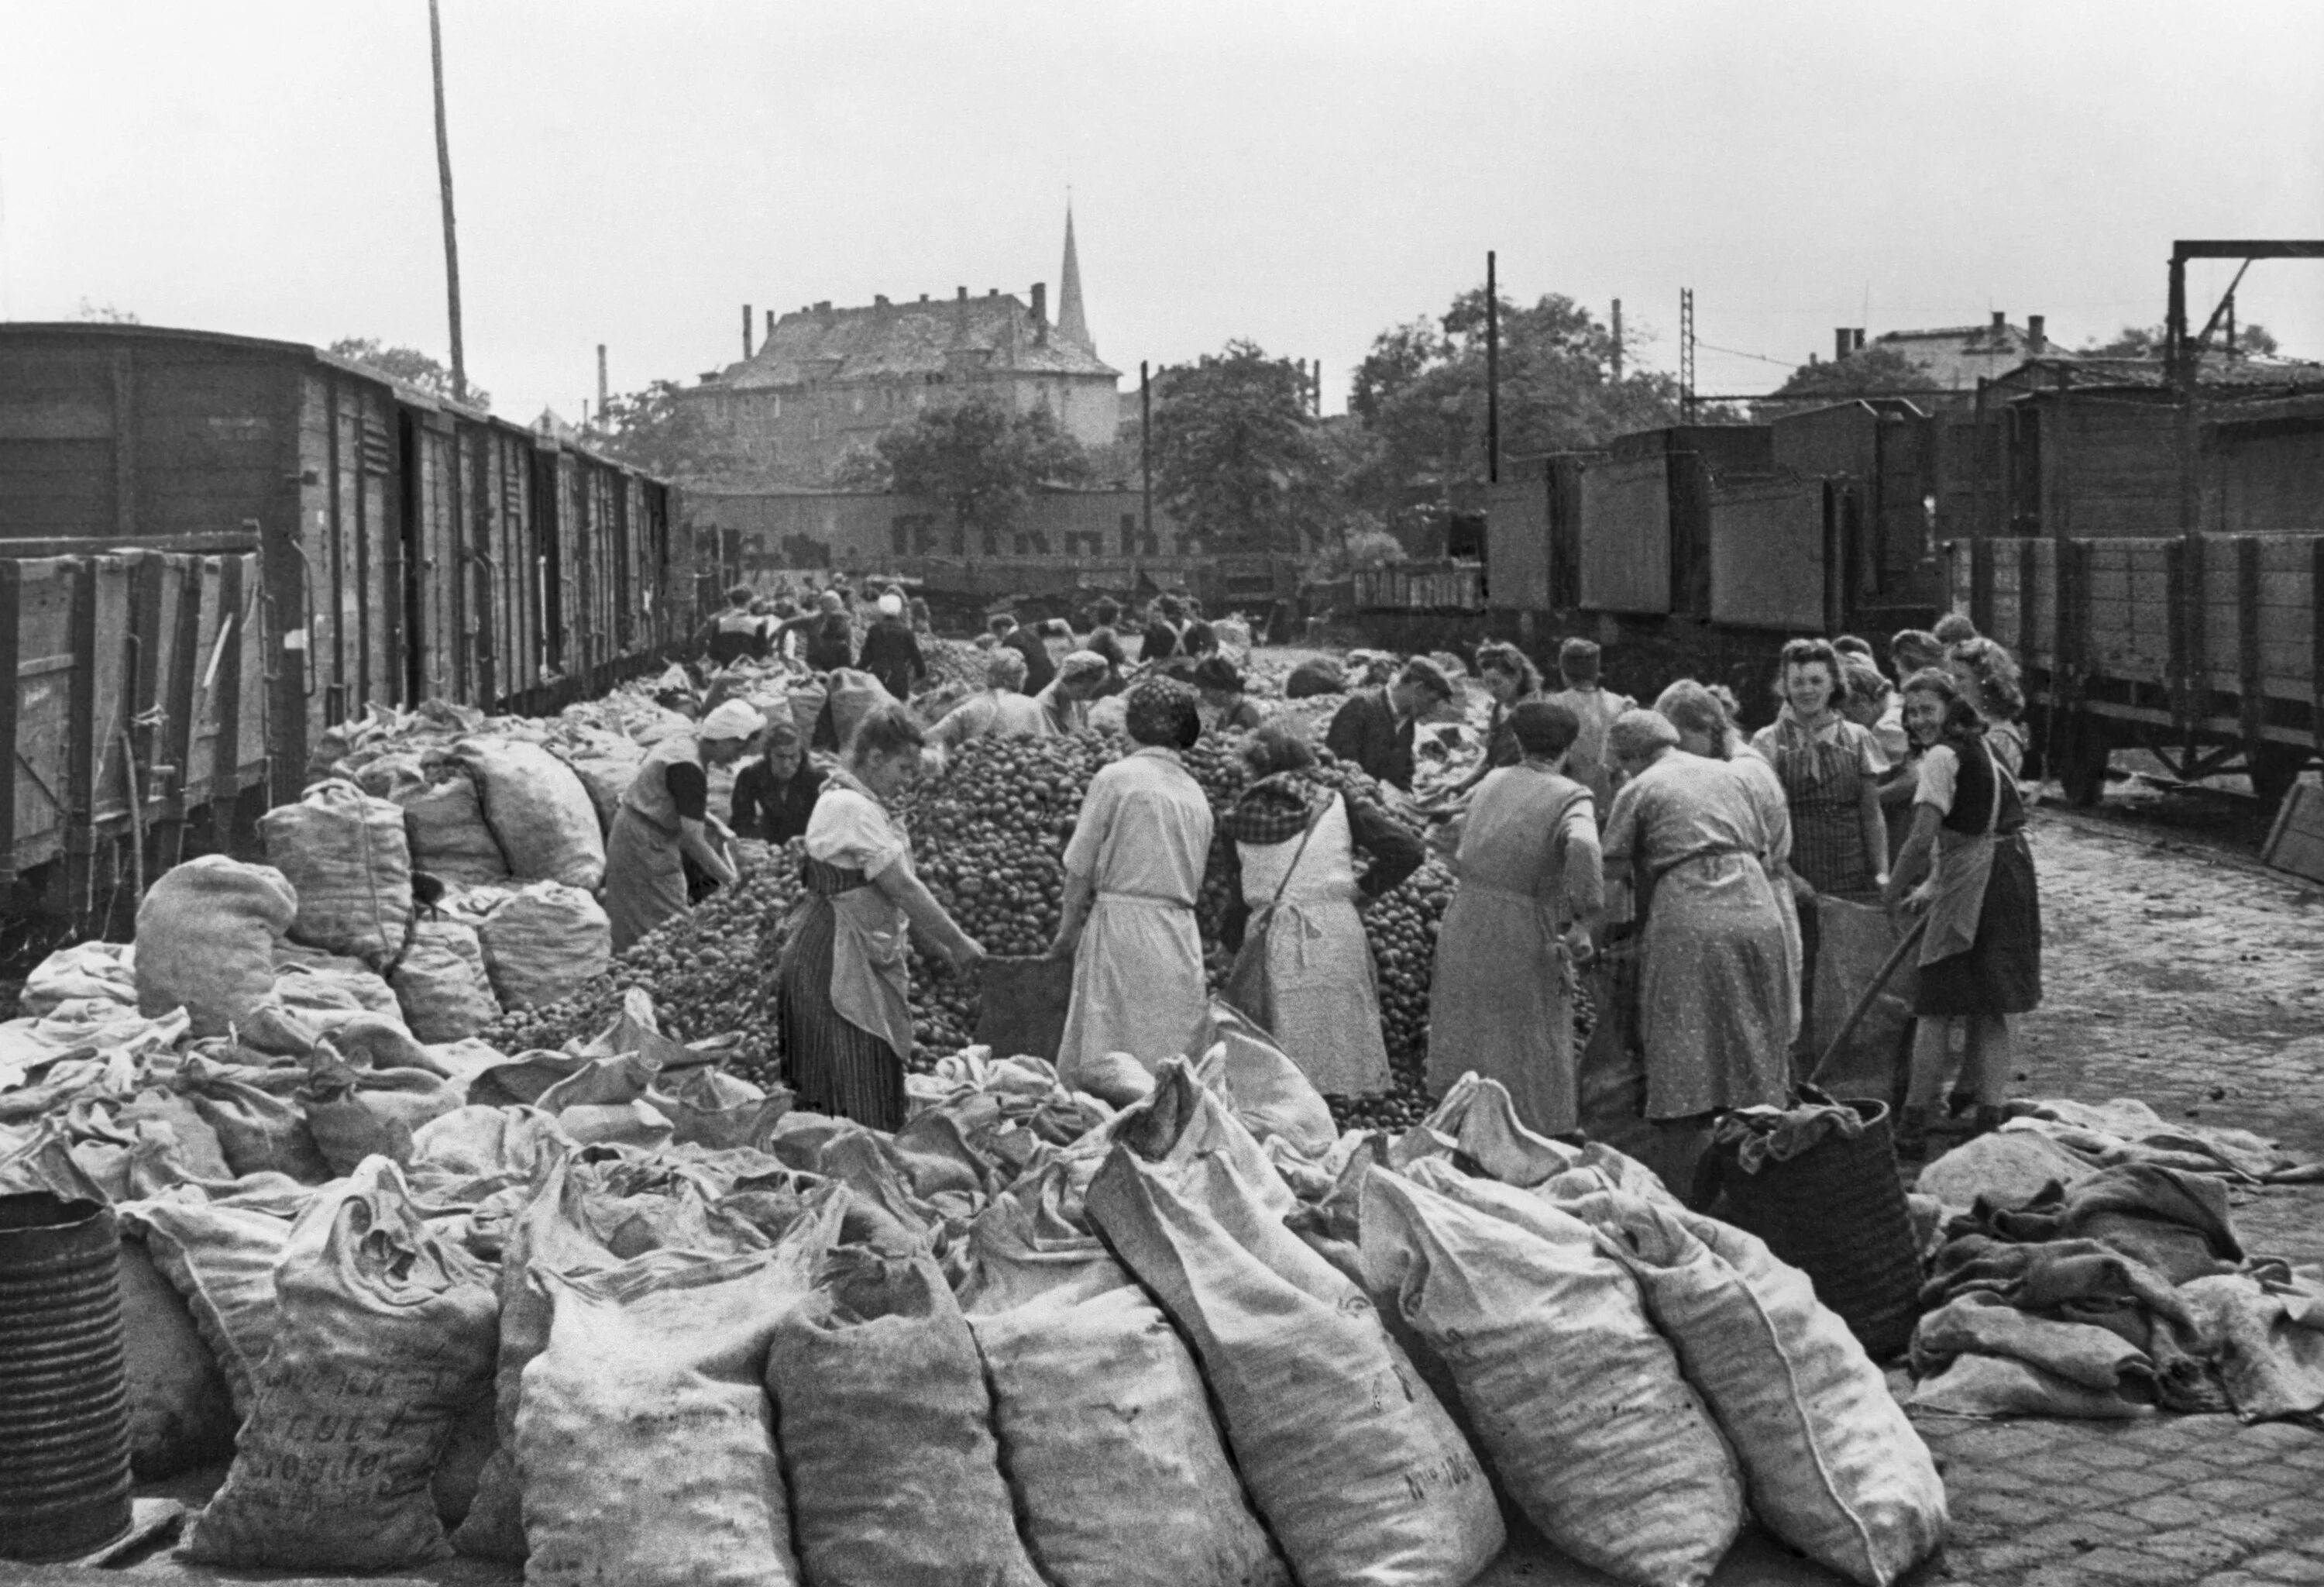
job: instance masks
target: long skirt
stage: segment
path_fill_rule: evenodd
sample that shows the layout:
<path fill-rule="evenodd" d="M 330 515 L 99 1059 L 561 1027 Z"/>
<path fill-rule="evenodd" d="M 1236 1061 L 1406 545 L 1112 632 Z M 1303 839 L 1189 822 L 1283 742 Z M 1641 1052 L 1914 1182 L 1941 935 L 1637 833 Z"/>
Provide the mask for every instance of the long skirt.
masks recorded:
<path fill-rule="evenodd" d="M 658 926 L 688 908 L 688 893 L 682 853 L 676 835 L 658 829 L 624 805 L 617 813 L 606 843 L 606 866 L 600 895 L 611 925 L 613 951 L 622 952 Z"/>
<path fill-rule="evenodd" d="M 902 1128 L 906 1114 L 905 1071 L 901 1059 L 882 1038 L 849 1021 L 835 1009 L 831 993 L 835 932 L 835 909 L 826 897 L 810 896 L 796 919 L 778 964 L 778 1017 L 787 1081 L 797 1094 L 799 1106 L 890 1131 Z"/>
<path fill-rule="evenodd" d="M 2041 1003 L 2041 921 L 2035 871 L 2022 831 L 1996 840 L 1990 875 L 1973 943 L 1967 950 L 1921 966 L 1914 1013 L 1928 1018 L 2016 1014 L 2032 1010 Z"/>
<path fill-rule="evenodd" d="M 1357 909 L 1348 901 L 1287 899 L 1273 913 L 1265 936 L 1273 1038 L 1317 1090 L 1327 1095 L 1364 1096 L 1387 1092 L 1392 1084 L 1377 1000 L 1374 963 Z"/>
<path fill-rule="evenodd" d="M 1440 928 L 1432 986 L 1426 1079 L 1431 1093 L 1441 1097 L 1466 1071 L 1499 1082 L 1508 1091 L 1519 1121 L 1539 1134 L 1567 1134 L 1578 1127 L 1578 1078 L 1569 969 L 1557 950 L 1554 923 L 1534 896 L 1462 884 Z"/>
<path fill-rule="evenodd" d="M 1205 1016 L 1208 1002 L 1200 942 L 1192 909 L 1155 900 L 1102 893 L 1094 902 L 1075 955 L 1071 1001 L 1059 1050 L 1058 1067 L 1065 1075 L 1076 1075 L 1113 1051 L 1130 1053 L 1150 1072 L 1173 1056 L 1183 1056 Z"/>
<path fill-rule="evenodd" d="M 1793 1037 L 1794 966 L 1770 881 L 1757 858 L 1729 852 L 1681 863 L 1655 883 L 1641 946 L 1639 1018 L 1648 1079 L 1647 1118 L 1680 1119 L 1712 1110 L 1784 1103 L 1789 1093 L 1786 1056 Z"/>

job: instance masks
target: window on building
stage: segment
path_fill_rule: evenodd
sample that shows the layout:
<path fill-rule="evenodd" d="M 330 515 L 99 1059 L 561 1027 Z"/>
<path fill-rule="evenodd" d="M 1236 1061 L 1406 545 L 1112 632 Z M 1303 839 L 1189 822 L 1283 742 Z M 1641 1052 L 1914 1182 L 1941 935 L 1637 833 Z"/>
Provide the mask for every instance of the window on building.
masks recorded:
<path fill-rule="evenodd" d="M 1120 517 L 1120 528 L 1121 552 L 1124 556 L 1133 556 L 1137 554 L 1138 519 L 1136 514 L 1126 512 Z"/>

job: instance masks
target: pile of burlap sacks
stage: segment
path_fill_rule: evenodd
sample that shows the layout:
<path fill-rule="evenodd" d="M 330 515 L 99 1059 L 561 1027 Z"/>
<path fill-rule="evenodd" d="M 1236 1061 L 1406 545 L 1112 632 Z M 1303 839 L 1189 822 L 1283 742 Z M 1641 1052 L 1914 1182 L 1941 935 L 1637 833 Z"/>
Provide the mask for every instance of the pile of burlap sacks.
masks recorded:
<path fill-rule="evenodd" d="M 1525 1132 L 1497 1084 L 1465 1081 L 1421 1130 L 1337 1137 L 1323 1101 L 1264 1036 L 1221 1007 L 1187 1056 L 1150 1077 L 1128 1060 L 1071 1093 L 1044 1063 L 968 1052 L 912 1083 L 914 1117 L 894 1136 L 788 1107 L 661 1037 L 636 1005 L 587 1049 L 484 1063 L 416 1107 L 374 1058 L 333 1051 L 293 1069 L 294 1095 L 225 1049 L 142 1061 L 156 1087 L 94 1112 L 127 1139 L 117 1159 L 53 1112 L 0 1159 L 0 1183 L 45 1177 L 113 1200 L 132 1248 L 132 1349 L 176 1329 L 178 1379 L 136 1390 L 149 1464 L 234 1448 L 229 1474 L 181 1545 L 191 1558 L 250 1568 L 384 1571 L 459 1551 L 525 1564 L 529 1582 L 633 1583 L 1365 1583 L 1459 1587 L 1503 1551 L 1506 1508 L 1584 1564 L 1652 1587 L 1706 1582 L 1748 1518 L 1852 1581 L 1891 1582 L 1939 1545 L 1946 1501 L 1930 1455 L 1844 1324 L 1754 1238 L 1685 1212 L 1641 1166 L 1603 1147 L 1571 1148 Z"/>

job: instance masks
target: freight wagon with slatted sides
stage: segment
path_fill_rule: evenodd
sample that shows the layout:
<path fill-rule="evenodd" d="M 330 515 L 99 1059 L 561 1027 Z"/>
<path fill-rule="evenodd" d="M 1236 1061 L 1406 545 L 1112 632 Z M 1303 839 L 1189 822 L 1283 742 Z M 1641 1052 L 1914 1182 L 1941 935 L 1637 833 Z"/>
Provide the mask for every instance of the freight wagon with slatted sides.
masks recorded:
<path fill-rule="evenodd" d="M 674 487 L 611 460 L 301 345 L 141 326 L 0 324 L 0 650 L 14 674 L 0 696 L 0 741 L 11 751 L 11 776 L 0 780 L 0 876 L 8 913 L 39 910 L 86 929 L 134 893 L 140 871 L 231 844 L 237 824 L 300 792 L 327 733 L 370 707 L 435 701 L 540 714 L 659 663 L 696 623 L 697 583 Z"/>
<path fill-rule="evenodd" d="M 2190 447 L 2180 445 L 2181 410 L 2166 401 L 2058 391 L 2029 401 L 2013 424 L 2012 447 L 2045 453 L 2038 465 L 2019 467 L 1993 515 L 2016 532 L 1969 537 L 1950 545 L 1952 605 L 2017 652 L 2025 670 L 2034 746 L 2073 799 L 2096 799 L 2114 751 L 2144 748 L 2187 780 L 2240 770 L 2271 805 L 2324 749 L 2324 394 L 2206 404 Z M 2108 494 L 2110 483 L 2127 477 L 2139 488 Z M 2184 519 L 2196 531 L 2171 532 Z"/>

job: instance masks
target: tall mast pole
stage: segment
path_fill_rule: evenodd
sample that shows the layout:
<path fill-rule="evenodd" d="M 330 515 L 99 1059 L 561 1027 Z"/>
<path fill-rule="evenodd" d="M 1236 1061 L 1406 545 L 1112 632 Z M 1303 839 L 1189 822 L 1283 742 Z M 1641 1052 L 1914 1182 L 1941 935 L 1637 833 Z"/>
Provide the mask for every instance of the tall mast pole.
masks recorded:
<path fill-rule="evenodd" d="M 1499 458 L 1500 450 L 1498 375 L 1499 345 L 1497 260 L 1495 252 L 1489 250 L 1487 287 L 1488 460 L 1489 483 L 1497 484 Z"/>
<path fill-rule="evenodd" d="M 429 0 L 436 137 L 446 254 L 451 372 L 455 399 L 464 401 L 467 399 L 453 187 L 447 125 L 440 20 L 438 0 Z"/>

